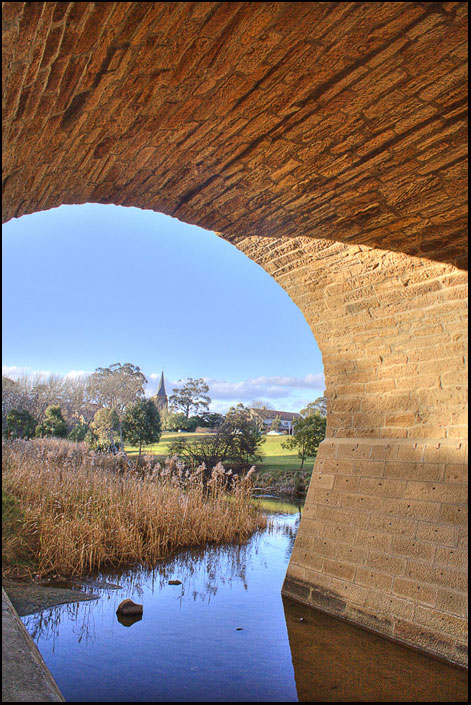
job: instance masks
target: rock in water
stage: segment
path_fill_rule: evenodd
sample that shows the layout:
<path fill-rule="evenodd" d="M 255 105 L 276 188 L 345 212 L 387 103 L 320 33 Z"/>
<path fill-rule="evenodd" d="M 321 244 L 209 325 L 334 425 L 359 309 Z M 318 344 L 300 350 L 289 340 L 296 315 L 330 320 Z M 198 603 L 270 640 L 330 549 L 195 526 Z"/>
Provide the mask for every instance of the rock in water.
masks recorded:
<path fill-rule="evenodd" d="M 143 605 L 135 603 L 129 599 L 124 599 L 119 605 L 116 612 L 119 615 L 142 615 L 143 611 Z"/>
<path fill-rule="evenodd" d="M 124 615 L 117 613 L 117 621 L 122 625 L 128 628 L 137 622 L 142 621 L 142 614 L 128 615 Z"/>

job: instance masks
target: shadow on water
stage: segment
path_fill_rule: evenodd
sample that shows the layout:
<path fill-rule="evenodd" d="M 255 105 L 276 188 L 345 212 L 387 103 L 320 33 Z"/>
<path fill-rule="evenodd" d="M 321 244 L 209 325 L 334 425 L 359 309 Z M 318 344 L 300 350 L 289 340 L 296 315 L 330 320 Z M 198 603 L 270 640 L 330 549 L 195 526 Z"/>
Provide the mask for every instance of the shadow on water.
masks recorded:
<path fill-rule="evenodd" d="M 22 618 L 67 701 L 186 702 L 401 702 L 466 702 L 466 673 L 329 616 L 281 598 L 281 588 L 302 512 L 302 505 L 263 497 L 258 500 L 269 519 L 267 529 L 254 534 L 246 544 L 215 545 L 181 551 L 150 570 L 143 567 L 94 575 L 93 590 L 101 595 L 99 600 L 62 605 Z M 127 597 L 145 605 L 142 619 L 125 624 L 114 614 L 119 603 Z"/>
<path fill-rule="evenodd" d="M 299 702 L 467 702 L 467 671 L 444 663 L 338 619 L 283 598 L 284 608 Z"/>

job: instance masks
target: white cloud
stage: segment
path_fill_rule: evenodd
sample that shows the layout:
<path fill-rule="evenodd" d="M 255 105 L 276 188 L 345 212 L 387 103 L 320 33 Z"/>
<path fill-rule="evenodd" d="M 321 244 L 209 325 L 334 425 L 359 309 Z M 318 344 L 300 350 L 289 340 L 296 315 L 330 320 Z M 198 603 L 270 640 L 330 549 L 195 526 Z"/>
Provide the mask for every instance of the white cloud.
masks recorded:
<path fill-rule="evenodd" d="M 224 380 L 213 378 L 203 378 L 209 387 L 209 395 L 212 401 L 210 407 L 211 411 L 219 413 L 226 413 L 229 408 L 239 403 L 248 405 L 255 400 L 261 401 L 269 407 L 279 410 L 296 412 L 305 407 L 307 403 L 322 395 L 325 385 L 324 374 L 309 374 L 302 377 L 276 376 L 261 376 L 237 382 L 228 382 Z M 156 393 L 162 372 L 147 374 L 149 382 L 146 389 L 146 396 L 152 396 Z M 171 396 L 173 388 L 181 386 L 178 381 L 165 378 L 166 393 Z"/>
<path fill-rule="evenodd" d="M 34 369 L 28 366 L 23 367 L 17 366 L 12 366 L 2 365 L 2 375 L 13 379 L 17 379 L 24 376 L 34 377 L 39 376 L 47 378 L 52 375 L 67 378 L 76 378 L 86 376 L 93 374 L 89 371 L 81 370 L 71 370 L 64 375 L 48 370 L 40 370 Z"/>
<path fill-rule="evenodd" d="M 55 374 L 49 370 L 34 370 L 30 367 L 10 366 L 2 365 L 2 375 L 10 378 L 11 379 L 17 379 L 26 375 L 30 376 L 34 375 L 49 376 Z"/>
<path fill-rule="evenodd" d="M 93 373 L 89 371 L 79 370 L 71 370 L 64 376 L 67 378 L 77 378 L 79 377 L 88 376 L 92 374 Z"/>
<path fill-rule="evenodd" d="M 274 376 L 264 376 L 236 382 L 228 382 L 212 378 L 204 378 L 209 387 L 209 395 L 212 399 L 211 410 L 224 414 L 230 407 L 240 402 L 246 405 L 255 400 L 261 401 L 269 407 L 285 411 L 298 411 L 323 393 L 325 386 L 324 374 L 309 374 L 302 378 Z"/>
<path fill-rule="evenodd" d="M 209 393 L 212 399 L 239 399 L 239 401 L 251 401 L 255 399 L 278 398 L 283 398 L 289 396 L 291 391 L 297 389 L 307 389 L 318 390 L 321 394 L 324 389 L 325 383 L 324 374 L 309 374 L 302 378 L 273 376 L 263 376 L 235 383 L 209 378 L 204 379 L 210 388 Z"/>

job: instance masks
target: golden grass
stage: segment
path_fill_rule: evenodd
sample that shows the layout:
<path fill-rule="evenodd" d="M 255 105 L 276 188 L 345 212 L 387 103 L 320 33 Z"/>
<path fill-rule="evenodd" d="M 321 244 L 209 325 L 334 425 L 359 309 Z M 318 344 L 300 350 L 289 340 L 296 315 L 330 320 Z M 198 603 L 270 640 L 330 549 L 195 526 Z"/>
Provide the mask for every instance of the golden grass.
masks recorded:
<path fill-rule="evenodd" d="M 13 570 L 12 541 L 25 546 L 37 574 L 82 575 L 104 567 L 139 563 L 150 567 L 179 548 L 200 545 L 210 542 L 245 541 L 255 529 L 265 526 L 265 520 L 251 501 L 251 472 L 245 477 L 232 476 L 220 465 L 213 469 L 210 479 L 203 483 L 203 468 L 186 472 L 176 458 L 167 459 L 163 467 L 149 459 L 146 467 L 138 473 L 129 471 L 120 456 L 100 455 L 89 451 L 86 445 L 51 439 L 36 439 L 31 441 L 20 440 L 3 443 L 3 491 L 14 499 L 22 518 L 20 528 L 3 537 L 4 551 L 4 573 Z"/>

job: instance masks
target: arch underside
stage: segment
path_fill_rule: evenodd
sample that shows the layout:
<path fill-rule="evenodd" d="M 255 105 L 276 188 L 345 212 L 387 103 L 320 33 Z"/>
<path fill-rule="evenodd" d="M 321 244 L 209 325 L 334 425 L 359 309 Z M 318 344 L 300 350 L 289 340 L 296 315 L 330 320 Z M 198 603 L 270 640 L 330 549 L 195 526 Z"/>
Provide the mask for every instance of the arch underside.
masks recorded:
<path fill-rule="evenodd" d="M 323 354 L 328 402 L 328 434 L 318 456 L 284 588 L 284 594 L 460 663 L 465 663 L 465 474 L 466 454 L 467 148 L 467 3 L 239 3 L 29 3 L 3 2 L 4 35 L 3 172 L 3 220 L 66 203 L 98 202 L 152 209 L 218 232 L 273 275 L 304 313 Z"/>

